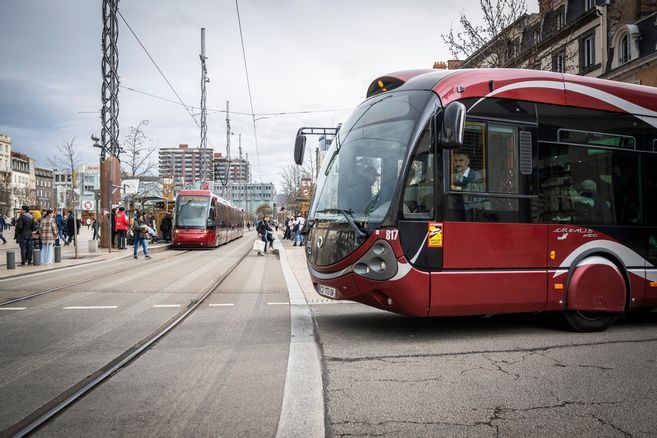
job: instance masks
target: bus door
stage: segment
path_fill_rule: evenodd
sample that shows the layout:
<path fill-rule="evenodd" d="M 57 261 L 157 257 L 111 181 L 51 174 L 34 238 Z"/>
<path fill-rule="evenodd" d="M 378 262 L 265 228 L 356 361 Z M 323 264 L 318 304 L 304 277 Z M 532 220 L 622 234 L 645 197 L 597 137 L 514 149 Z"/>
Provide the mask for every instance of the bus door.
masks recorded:
<path fill-rule="evenodd" d="M 547 225 L 532 224 L 530 204 L 536 189 L 536 176 L 532 171 L 532 157 L 535 150 L 535 127 L 508 123 L 470 120 L 466 122 L 465 148 L 443 151 L 443 220 L 435 225 L 442 227 L 442 267 L 431 274 L 431 315 L 513 313 L 545 310 L 546 298 Z"/>

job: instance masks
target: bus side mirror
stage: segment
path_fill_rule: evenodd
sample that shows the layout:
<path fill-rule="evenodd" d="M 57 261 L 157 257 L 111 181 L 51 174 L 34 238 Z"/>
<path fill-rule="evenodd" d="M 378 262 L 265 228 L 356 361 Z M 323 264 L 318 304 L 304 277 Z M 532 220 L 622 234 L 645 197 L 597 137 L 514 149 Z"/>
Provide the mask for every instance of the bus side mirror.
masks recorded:
<path fill-rule="evenodd" d="M 447 105 L 442 113 L 442 122 L 440 134 L 440 145 L 446 149 L 455 149 L 463 146 L 466 108 L 462 103 L 454 101 Z"/>
<path fill-rule="evenodd" d="M 298 133 L 296 137 L 295 143 L 294 158 L 296 164 L 299 165 L 303 164 L 304 155 L 305 151 L 306 137 L 303 135 Z"/>

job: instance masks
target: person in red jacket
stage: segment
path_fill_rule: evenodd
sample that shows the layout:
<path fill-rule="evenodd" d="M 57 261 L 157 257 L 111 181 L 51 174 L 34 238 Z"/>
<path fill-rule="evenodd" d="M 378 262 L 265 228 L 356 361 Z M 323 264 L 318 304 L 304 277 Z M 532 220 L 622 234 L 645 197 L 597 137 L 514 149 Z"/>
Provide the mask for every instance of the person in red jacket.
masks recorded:
<path fill-rule="evenodd" d="M 118 249 L 126 249 L 126 238 L 127 230 L 129 226 L 129 219 L 125 211 L 125 209 L 122 205 L 118 210 L 115 217 L 115 228 L 116 234 L 118 238 Z"/>

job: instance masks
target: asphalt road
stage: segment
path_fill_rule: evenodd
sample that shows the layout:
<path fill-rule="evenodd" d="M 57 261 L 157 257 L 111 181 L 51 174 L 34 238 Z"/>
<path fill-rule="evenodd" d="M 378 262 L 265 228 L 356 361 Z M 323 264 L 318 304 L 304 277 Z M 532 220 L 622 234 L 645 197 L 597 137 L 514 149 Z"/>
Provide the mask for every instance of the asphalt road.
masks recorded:
<path fill-rule="evenodd" d="M 473 318 L 425 319 L 407 318 L 375 310 L 356 304 L 314 306 L 323 358 L 325 397 L 327 401 L 327 436 L 455 436 L 630 437 L 657 436 L 657 322 L 657 314 L 633 315 L 603 333 L 578 334 L 560 330 L 552 319 L 540 316 L 498 316 L 486 319 Z"/>
<path fill-rule="evenodd" d="M 532 436 L 631 437 L 657 436 L 657 313 L 633 314 L 603 333 L 578 334 L 562 330 L 552 318 L 532 315 L 473 318 L 415 319 L 380 311 L 357 304 L 317 301 L 305 279 L 303 253 L 290 246 L 282 255 L 283 265 L 275 255 L 259 257 L 251 253 L 208 300 L 156 345 L 35 433 L 40 436 L 276 436 L 285 418 L 287 435 L 314 436 L 303 432 L 303 421 L 323 403 L 325 436 Z M 0 299 L 5 300 L 99 275 L 105 276 L 12 305 L 26 309 L 0 312 L 0 431 L 7 428 L 130 347 L 176 314 L 250 248 L 253 239 L 244 238 L 213 251 L 166 251 L 149 260 L 123 259 L 0 281 Z M 323 382 L 307 378 L 313 365 L 293 356 L 294 348 L 313 356 L 307 340 L 317 338 Z M 307 337 L 313 330 L 313 320 L 297 321 L 295 315 L 304 314 L 305 300 L 311 303 L 316 338 Z M 285 278 L 301 282 L 294 299 Z M 324 400 L 304 399 L 322 386 Z M 306 329 L 290 339 L 290 332 L 305 324 Z"/>

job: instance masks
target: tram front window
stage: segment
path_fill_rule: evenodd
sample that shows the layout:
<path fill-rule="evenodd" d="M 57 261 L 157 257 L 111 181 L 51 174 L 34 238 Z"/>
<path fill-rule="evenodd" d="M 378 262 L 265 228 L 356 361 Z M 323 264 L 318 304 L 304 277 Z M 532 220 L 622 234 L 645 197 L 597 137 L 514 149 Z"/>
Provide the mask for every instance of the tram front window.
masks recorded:
<path fill-rule="evenodd" d="M 209 197 L 193 196 L 181 196 L 177 199 L 176 206 L 176 214 L 175 225 L 179 228 L 206 228 L 208 220 Z"/>
<path fill-rule="evenodd" d="M 383 221 L 392 204 L 392 198 L 399 181 L 404 161 L 411 143 L 418 132 L 422 116 L 429 102 L 436 101 L 435 94 L 425 91 L 412 91 L 408 92 L 394 92 L 374 97 L 363 103 L 343 126 L 328 152 L 319 180 L 314 203 L 310 215 L 312 219 L 340 222 L 348 221 L 345 214 L 352 218 L 355 223 L 375 227 Z"/>

